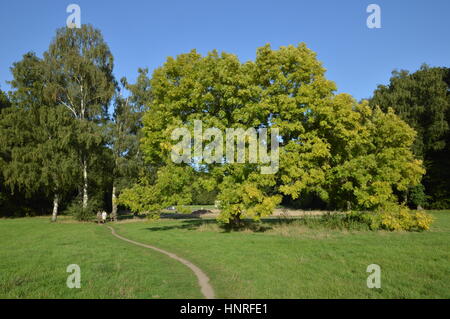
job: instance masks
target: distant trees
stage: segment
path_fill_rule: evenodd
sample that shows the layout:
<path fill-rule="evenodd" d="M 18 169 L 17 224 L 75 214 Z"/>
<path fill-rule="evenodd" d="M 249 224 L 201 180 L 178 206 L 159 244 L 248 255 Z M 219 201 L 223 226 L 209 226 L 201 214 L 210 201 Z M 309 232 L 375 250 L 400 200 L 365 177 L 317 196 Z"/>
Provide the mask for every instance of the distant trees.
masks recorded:
<path fill-rule="evenodd" d="M 450 68 L 432 68 L 424 64 L 419 70 L 413 73 L 404 70 L 394 71 L 388 85 L 379 85 L 370 101 L 372 107 L 378 106 L 385 111 L 389 108 L 394 109 L 397 114 L 417 132 L 413 147 L 414 152 L 417 157 L 423 159 L 427 172 L 423 180 L 424 187 L 420 185 L 411 189 L 405 194 L 411 204 L 441 208 L 450 208 L 450 92 Z M 423 191 L 428 195 L 429 201 L 428 206 Z"/>
<path fill-rule="evenodd" d="M 138 211 L 155 211 L 169 205 L 182 205 L 191 203 L 196 189 L 217 190 L 222 210 L 220 218 L 223 222 L 239 224 L 241 218 L 250 217 L 257 219 L 269 215 L 283 197 L 297 198 L 309 194 L 316 194 L 331 208 L 349 208 L 374 209 L 388 203 L 397 201 L 396 193 L 419 183 L 423 172 L 421 161 L 415 159 L 410 149 L 416 133 L 391 111 L 384 112 L 379 109 L 371 109 L 366 102 L 359 104 L 347 94 L 334 95 L 335 84 L 325 78 L 325 71 L 313 52 L 301 43 L 298 47 L 290 46 L 274 50 L 268 45 L 258 49 L 255 61 L 242 64 L 235 55 L 213 51 L 204 57 L 194 51 L 171 58 L 153 73 L 146 103 L 149 109 L 143 119 L 142 151 L 147 164 L 155 168 L 156 176 L 143 175 L 139 184 L 123 192 L 120 198 L 122 203 Z M 215 127 L 224 132 L 227 128 L 278 129 L 279 161 L 273 174 L 261 174 L 262 163 L 235 163 L 224 157 L 214 163 L 202 162 L 193 155 L 189 164 L 172 163 L 170 152 L 175 143 L 170 137 L 175 128 L 183 127 L 193 133 L 195 120 L 201 120 L 204 128 Z M 196 146 L 191 144 L 194 155 Z M 267 146 L 274 144 L 269 140 Z"/>
<path fill-rule="evenodd" d="M 145 107 L 136 97 L 124 97 L 119 88 L 114 100 L 114 109 L 109 131 L 110 145 L 113 159 L 112 172 L 112 186 L 111 197 L 112 209 L 111 216 L 114 221 L 117 217 L 117 207 L 118 205 L 117 196 L 120 191 L 126 187 L 130 187 L 137 182 L 137 177 L 143 166 L 139 145 L 140 131 L 142 124 L 141 120 Z M 124 77 L 121 81 L 123 87 L 128 86 Z M 134 89 L 139 83 L 131 87 Z"/>

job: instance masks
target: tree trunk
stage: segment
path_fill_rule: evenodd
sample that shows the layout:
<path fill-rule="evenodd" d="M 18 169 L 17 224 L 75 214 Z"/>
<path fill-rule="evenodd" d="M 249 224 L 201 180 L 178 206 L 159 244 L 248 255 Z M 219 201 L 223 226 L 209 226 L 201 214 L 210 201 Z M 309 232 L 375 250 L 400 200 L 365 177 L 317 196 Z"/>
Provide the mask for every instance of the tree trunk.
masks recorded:
<path fill-rule="evenodd" d="M 58 210 L 59 199 L 57 194 L 54 195 L 53 205 L 52 222 L 56 222 L 57 218 Z"/>
<path fill-rule="evenodd" d="M 112 190 L 112 208 L 111 217 L 112 221 L 116 221 L 117 219 L 117 204 L 116 191 L 116 187 L 117 186 L 113 185 Z"/>
<path fill-rule="evenodd" d="M 231 228 L 240 228 L 242 226 L 241 221 L 242 223 L 241 217 L 241 213 L 239 213 L 235 215 L 229 221 Z"/>
<path fill-rule="evenodd" d="M 87 208 L 88 200 L 88 179 L 87 166 L 87 162 L 86 157 L 84 157 L 83 162 L 83 207 L 84 209 Z"/>

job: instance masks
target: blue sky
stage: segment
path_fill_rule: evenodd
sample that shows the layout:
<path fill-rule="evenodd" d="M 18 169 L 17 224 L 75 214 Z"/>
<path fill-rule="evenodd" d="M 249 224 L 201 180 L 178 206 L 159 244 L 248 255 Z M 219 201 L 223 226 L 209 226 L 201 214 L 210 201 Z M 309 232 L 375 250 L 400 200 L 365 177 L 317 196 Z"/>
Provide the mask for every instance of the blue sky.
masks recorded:
<path fill-rule="evenodd" d="M 0 0 L 0 86 L 4 91 L 10 87 L 4 82 L 11 79 L 10 66 L 28 51 L 35 51 L 40 57 L 47 48 L 57 29 L 65 25 L 68 14 L 65 7 L 76 2 L 81 8 L 81 22 L 92 24 L 101 30 L 115 57 L 115 74 L 118 78 L 125 76 L 133 83 L 139 67 L 147 67 L 151 70 L 163 64 L 167 57 L 190 51 L 193 47 L 204 54 L 213 49 L 235 53 L 243 62 L 255 58 L 256 48 L 268 43 L 275 47 L 304 42 L 315 51 L 327 70 L 327 77 L 336 82 L 339 92 L 348 92 L 358 99 L 369 97 L 378 84 L 387 84 L 393 68 L 415 70 L 424 62 L 434 66 L 450 66 L 450 0 L 388 0 L 351 0 L 339 1 L 325 0 L 265 1 L 207 0 L 164 1 L 138 0 L 117 1 L 93 0 L 48 0 L 30 1 L 18 0 L 10 1 Z M 373 2 L 381 7 L 381 29 L 369 29 L 366 25 L 366 8 Z"/>

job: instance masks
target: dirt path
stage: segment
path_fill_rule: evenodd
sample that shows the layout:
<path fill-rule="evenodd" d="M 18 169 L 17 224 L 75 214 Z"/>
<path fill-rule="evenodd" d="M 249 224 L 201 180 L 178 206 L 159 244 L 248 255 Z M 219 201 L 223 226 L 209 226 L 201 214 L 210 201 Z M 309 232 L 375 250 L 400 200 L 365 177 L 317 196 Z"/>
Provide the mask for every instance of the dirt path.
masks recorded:
<path fill-rule="evenodd" d="M 154 250 L 164 254 L 180 262 L 190 268 L 198 278 L 198 282 L 200 286 L 202 294 L 204 295 L 206 299 L 214 299 L 214 291 L 212 287 L 209 283 L 209 279 L 207 275 L 198 267 L 189 261 L 165 250 L 149 245 L 148 245 L 128 239 L 117 234 L 113 228 L 109 226 L 107 226 L 111 231 L 114 236 L 120 239 L 133 244 L 136 245 Z"/>

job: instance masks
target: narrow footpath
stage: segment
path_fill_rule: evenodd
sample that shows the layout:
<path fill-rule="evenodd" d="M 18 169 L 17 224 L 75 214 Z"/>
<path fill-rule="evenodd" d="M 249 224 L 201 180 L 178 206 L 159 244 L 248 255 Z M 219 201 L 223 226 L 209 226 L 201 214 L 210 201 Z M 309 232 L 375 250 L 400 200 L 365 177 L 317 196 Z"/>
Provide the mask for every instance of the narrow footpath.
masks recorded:
<path fill-rule="evenodd" d="M 200 288 L 202 293 L 206 299 L 214 299 L 214 291 L 212 287 L 209 283 L 209 277 L 198 267 L 191 262 L 185 259 L 180 257 L 175 254 L 159 248 L 154 246 L 149 245 L 134 241 L 117 234 L 113 227 L 107 226 L 111 231 L 114 236 L 120 239 L 133 244 L 139 246 L 154 250 L 158 252 L 162 253 L 180 262 L 191 269 L 197 277 Z"/>

